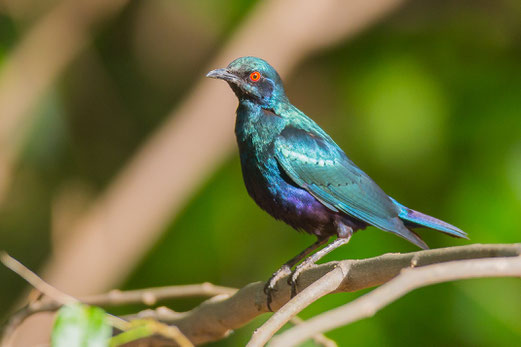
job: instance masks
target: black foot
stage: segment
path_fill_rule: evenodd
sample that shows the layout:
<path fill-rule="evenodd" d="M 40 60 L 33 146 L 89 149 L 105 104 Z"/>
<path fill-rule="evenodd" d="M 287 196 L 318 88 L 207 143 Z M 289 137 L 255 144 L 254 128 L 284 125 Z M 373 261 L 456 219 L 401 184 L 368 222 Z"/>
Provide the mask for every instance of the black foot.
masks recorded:
<path fill-rule="evenodd" d="M 278 281 L 282 278 L 290 274 L 291 274 L 291 268 L 286 264 L 283 265 L 283 266 L 276 271 L 266 283 L 265 287 L 264 288 L 264 293 L 266 294 L 267 298 L 267 306 L 269 310 L 273 312 L 272 307 L 271 309 L 272 298 L 272 294 L 276 291 L 275 287 Z"/>
<path fill-rule="evenodd" d="M 293 298 L 297 293 L 297 282 L 298 278 L 303 271 L 308 269 L 314 266 L 317 261 L 330 252 L 335 249 L 344 244 L 348 243 L 352 234 L 352 229 L 350 229 L 345 233 L 345 237 L 340 237 L 322 249 L 305 259 L 302 263 L 297 266 L 288 279 L 288 283 L 291 287 L 291 297 Z"/>
<path fill-rule="evenodd" d="M 312 257 L 309 257 L 303 262 L 297 266 L 288 279 L 288 283 L 291 287 L 291 298 L 293 298 L 297 293 L 297 284 L 298 278 L 303 271 L 308 269 L 314 266 L 315 262 L 313 261 Z"/>

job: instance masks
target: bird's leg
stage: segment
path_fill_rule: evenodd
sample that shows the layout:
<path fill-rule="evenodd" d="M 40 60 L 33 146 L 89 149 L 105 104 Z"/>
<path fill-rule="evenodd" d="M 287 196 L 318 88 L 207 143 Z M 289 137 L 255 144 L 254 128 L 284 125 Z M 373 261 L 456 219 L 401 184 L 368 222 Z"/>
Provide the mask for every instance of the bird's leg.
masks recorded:
<path fill-rule="evenodd" d="M 275 286 L 278 281 L 283 277 L 291 274 L 291 268 L 308 255 L 316 249 L 324 244 L 328 241 L 329 237 L 319 237 L 317 241 L 294 257 L 281 266 L 270 278 L 267 282 L 264 288 L 264 291 L 267 296 L 267 305 L 269 310 L 272 311 L 270 306 L 272 301 L 272 292 L 275 291 Z"/>
<path fill-rule="evenodd" d="M 338 233 L 339 237 L 325 247 L 307 258 L 300 264 L 296 268 L 288 279 L 288 283 L 291 287 L 291 297 L 293 297 L 297 294 L 296 287 L 298 278 L 301 272 L 313 266 L 316 262 L 329 253 L 335 249 L 343 245 L 348 243 L 351 237 L 353 232 L 351 228 L 342 225 L 342 230 Z"/>

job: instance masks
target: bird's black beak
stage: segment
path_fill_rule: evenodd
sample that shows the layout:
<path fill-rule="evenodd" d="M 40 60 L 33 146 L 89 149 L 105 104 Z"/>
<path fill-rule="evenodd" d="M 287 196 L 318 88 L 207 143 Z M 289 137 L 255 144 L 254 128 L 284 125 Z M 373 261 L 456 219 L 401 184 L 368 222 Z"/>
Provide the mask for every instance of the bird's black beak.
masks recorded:
<path fill-rule="evenodd" d="M 223 69 L 218 69 L 210 71 L 206 76 L 206 77 L 210 78 L 221 79 L 231 83 L 238 84 L 241 82 L 239 78 L 233 74 L 229 72 L 226 68 L 221 68 Z"/>

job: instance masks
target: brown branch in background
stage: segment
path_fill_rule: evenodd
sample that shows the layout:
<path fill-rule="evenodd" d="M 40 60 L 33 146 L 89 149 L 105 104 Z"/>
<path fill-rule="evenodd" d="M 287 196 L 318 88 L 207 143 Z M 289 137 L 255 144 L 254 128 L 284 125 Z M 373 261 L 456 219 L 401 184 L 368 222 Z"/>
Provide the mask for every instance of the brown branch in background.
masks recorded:
<path fill-rule="evenodd" d="M 476 244 L 474 245 L 428 250 L 404 254 L 386 254 L 378 257 L 360 260 L 347 260 L 323 264 L 303 272 L 299 278 L 298 288 L 301 296 L 305 288 L 339 266 L 349 270 L 335 292 L 351 292 L 383 284 L 400 274 L 403 268 L 420 267 L 432 264 L 460 260 L 501 257 L 515 257 L 521 255 L 521 244 L 501 245 L 484 245 Z M 263 290 L 264 282 L 256 282 L 247 285 L 229 298 L 214 297 L 189 312 L 168 314 L 164 312 L 157 315 L 165 323 L 174 324 L 196 345 L 225 338 L 230 331 L 241 327 L 262 313 L 269 312 L 266 303 L 266 296 Z M 285 280 L 281 279 L 278 283 L 271 307 L 277 310 L 290 300 L 290 289 Z"/>
<path fill-rule="evenodd" d="M 64 0 L 55 7 L 30 29 L 21 42 L 9 55 L 3 64 L 0 78 L 0 206 L 12 177 L 12 170 L 20 149 L 27 128 L 31 121 L 32 111 L 39 100 L 63 71 L 89 42 L 93 27 L 99 22 L 118 11 L 126 4 L 128 0 L 88 0 L 80 1 Z"/>
<path fill-rule="evenodd" d="M 391 281 L 369 293 L 347 304 L 314 317 L 300 325 L 290 329 L 275 337 L 269 345 L 271 347 L 287 347 L 296 346 L 308 339 L 315 334 L 326 332 L 339 327 L 344 326 L 364 318 L 373 316 L 377 311 L 413 290 L 419 288 L 438 283 L 464 279 L 490 277 L 521 277 L 521 256 L 511 258 L 479 259 L 447 262 L 418 268 L 404 269 L 401 274 Z"/>

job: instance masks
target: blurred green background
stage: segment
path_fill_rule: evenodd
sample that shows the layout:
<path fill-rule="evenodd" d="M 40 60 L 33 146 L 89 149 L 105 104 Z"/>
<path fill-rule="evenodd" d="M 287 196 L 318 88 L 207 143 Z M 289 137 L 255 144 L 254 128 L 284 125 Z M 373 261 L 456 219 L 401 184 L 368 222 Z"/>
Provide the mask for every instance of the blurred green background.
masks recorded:
<path fill-rule="evenodd" d="M 511 243 L 520 241 L 521 219 L 521 4 L 518 0 L 482 1 L 420 1 L 411 1 L 353 39 L 309 56 L 285 80 L 286 91 L 293 103 L 319 123 L 363 170 L 367 172 L 384 190 L 407 206 L 443 219 L 467 231 L 473 243 Z M 0 247 L 37 271 L 52 250 L 53 205 L 61 195 L 76 196 L 80 210 L 107 186 L 140 145 L 205 74 L 205 68 L 249 12 L 255 10 L 254 1 L 176 1 L 154 0 L 129 3 L 120 13 L 102 24 L 92 45 L 79 56 L 32 111 L 36 116 L 24 143 L 6 199 L 0 210 Z M 247 195 L 242 180 L 237 153 L 233 153 L 185 206 L 181 214 L 173 217 L 164 234 L 120 288 L 137 288 L 208 281 L 220 285 L 241 287 L 250 282 L 267 279 L 282 263 L 314 241 L 311 236 L 298 233 L 262 212 Z M 372 346 L 430 345 L 461 346 L 521 346 L 521 282 L 517 279 L 485 279 L 439 285 L 415 291 L 370 318 L 326 334 L 341 345 Z M 387 252 L 415 251 L 414 246 L 388 233 L 370 228 L 355 235 L 350 244 L 330 254 L 325 260 L 372 257 Z M 34 20 L 30 15 L 23 22 L 3 10 L 0 14 L 0 66 Z M 4 318 L 26 284 L 4 268 L 0 268 L 0 318 Z M 304 319 L 351 300 L 364 293 L 333 294 L 317 302 L 300 315 Z M 266 315 L 211 346 L 243 346 Z M 420 233 L 431 247 L 445 247 L 470 243 L 427 230 Z M 166 303 L 176 311 L 188 310 L 202 300 L 190 299 Z M 140 307 L 115 308 L 116 313 L 132 312 Z"/>

